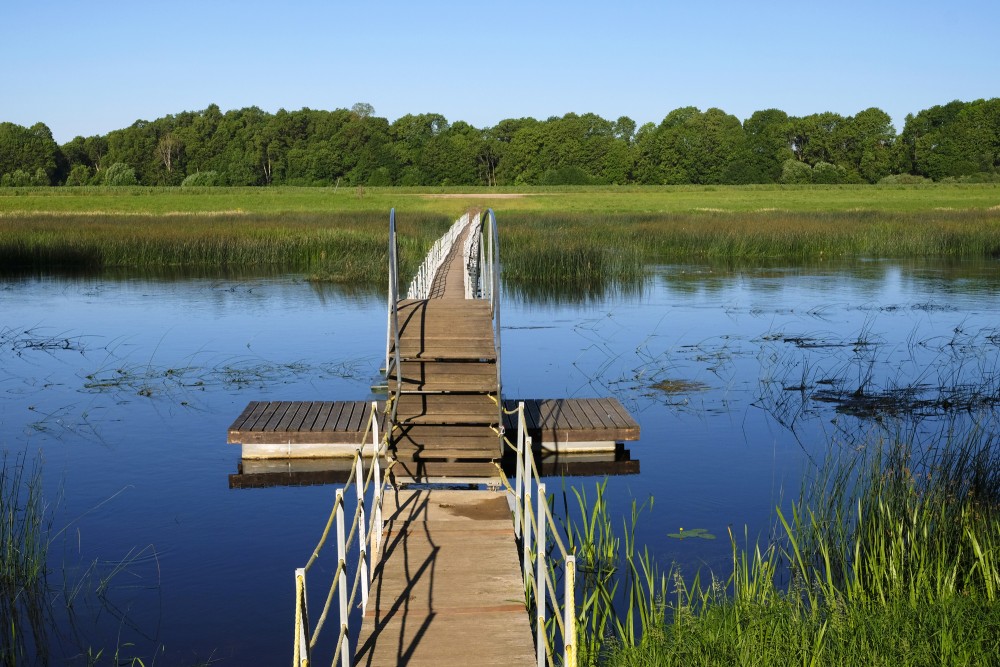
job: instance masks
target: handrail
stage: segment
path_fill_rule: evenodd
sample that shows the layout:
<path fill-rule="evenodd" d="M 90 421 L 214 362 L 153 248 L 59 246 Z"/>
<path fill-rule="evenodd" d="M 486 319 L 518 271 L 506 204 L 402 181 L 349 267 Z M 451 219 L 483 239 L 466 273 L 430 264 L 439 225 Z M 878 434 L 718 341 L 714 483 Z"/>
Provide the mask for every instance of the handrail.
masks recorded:
<path fill-rule="evenodd" d="M 388 315 L 385 372 L 387 378 L 394 370 L 396 377 L 396 396 L 397 398 L 402 386 L 400 348 L 400 336 L 398 316 L 399 288 L 398 261 L 398 246 L 395 221 L 395 211 L 393 207 L 390 211 L 389 232 L 389 248 L 388 252 L 389 266 L 389 278 L 387 311 Z M 391 399 L 390 415 L 392 424 L 396 419 L 397 401 Z M 391 358 L 394 365 L 390 366 L 390 351 L 395 351 Z"/>
<path fill-rule="evenodd" d="M 464 282 L 466 299 L 473 299 L 480 298 L 480 290 L 479 286 L 481 281 L 479 275 L 482 264 L 480 260 L 480 247 L 482 239 L 482 229 L 481 214 L 477 211 L 473 218 L 470 231 L 467 235 L 463 250 L 463 264 L 466 269 Z"/>
<path fill-rule="evenodd" d="M 515 488 L 507 490 L 513 495 L 514 531 L 522 550 L 522 573 L 529 610 L 534 612 L 536 643 L 536 659 L 538 667 L 554 664 L 554 637 L 550 640 L 549 629 L 554 634 L 558 631 L 562 638 L 562 666 L 575 667 L 577 660 L 575 589 L 576 585 L 576 556 L 568 551 L 549 507 L 545 484 L 541 480 L 534 458 L 531 439 L 527 434 L 523 400 L 515 410 L 507 414 L 518 414 L 515 444 L 505 437 L 505 443 L 516 451 L 516 469 Z M 563 594 L 561 603 L 556 597 L 556 581 L 551 566 L 558 566 L 560 560 L 563 566 Z M 550 607 L 554 613 L 552 628 L 547 627 L 546 615 Z M 558 559 L 553 564 L 548 553 L 550 540 Z M 537 503 L 532 507 L 533 497 Z"/>
<path fill-rule="evenodd" d="M 494 340 L 496 352 L 497 387 L 498 395 L 502 395 L 501 354 L 500 286 L 500 253 L 498 227 L 495 214 L 492 209 L 487 209 L 488 224 L 484 226 L 484 232 L 487 237 L 490 261 L 484 267 L 488 273 L 486 282 L 489 286 L 488 301 L 489 299 L 493 320 Z M 500 423 L 502 423 L 502 410 Z"/>
<path fill-rule="evenodd" d="M 407 299 L 424 299 L 429 298 L 432 285 L 436 275 L 453 248 L 456 240 L 460 237 L 470 223 L 470 217 L 467 212 L 455 222 L 446 233 L 435 241 L 413 278 L 407 291 Z"/>
<path fill-rule="evenodd" d="M 331 513 L 320 539 L 305 566 L 295 570 L 296 609 L 295 614 L 295 639 L 293 653 L 293 667 L 307 667 L 311 662 L 311 653 L 323 628 L 334 598 L 338 596 L 340 626 L 334 658 L 334 665 L 339 657 L 341 667 L 350 667 L 354 658 L 350 650 L 349 610 L 354 608 L 357 594 L 361 593 L 361 606 L 363 610 L 367 607 L 375 560 L 381 547 L 382 531 L 382 506 L 384 493 L 394 461 L 390 462 L 383 473 L 380 462 L 388 441 L 385 434 L 380 438 L 376 402 L 372 402 L 371 411 L 362 442 L 372 433 L 371 463 L 367 475 L 364 474 L 364 444 L 356 449 L 348 479 L 342 488 L 337 489 Z M 307 597 L 306 574 L 316 562 L 329 537 L 331 527 L 335 525 L 338 563 L 321 613 L 314 630 L 310 633 Z M 353 482 L 357 501 L 349 533 L 345 537 L 344 492 Z M 347 554 L 356 537 L 358 546 L 358 561 L 349 596 L 347 588 Z M 371 521 L 366 519 L 366 496 L 371 493 Z"/>

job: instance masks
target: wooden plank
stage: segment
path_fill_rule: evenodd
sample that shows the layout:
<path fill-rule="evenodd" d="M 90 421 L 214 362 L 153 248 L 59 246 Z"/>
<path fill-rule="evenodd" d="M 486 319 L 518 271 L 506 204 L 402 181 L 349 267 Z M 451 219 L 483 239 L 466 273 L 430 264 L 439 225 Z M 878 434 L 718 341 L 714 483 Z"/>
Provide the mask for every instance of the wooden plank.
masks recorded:
<path fill-rule="evenodd" d="M 302 402 L 287 402 L 286 405 L 285 411 L 280 420 L 275 425 L 273 430 L 276 432 L 286 432 L 289 430 L 289 426 L 294 419 L 302 405 Z"/>
<path fill-rule="evenodd" d="M 310 431 L 321 431 L 325 430 L 327 422 L 333 409 L 336 407 L 334 403 L 330 402 L 324 402 L 321 406 L 312 427 L 311 426 Z"/>
<path fill-rule="evenodd" d="M 638 429 L 638 425 L 633 418 L 621 404 L 617 399 L 611 398 L 600 399 L 603 404 L 607 406 L 609 412 L 613 412 L 618 414 L 623 425 L 629 428 L 634 428 Z"/>
<path fill-rule="evenodd" d="M 268 431 L 274 431 L 274 428 L 283 416 L 288 407 L 288 403 L 284 401 L 272 402 L 274 409 L 267 421 L 261 428 L 255 428 L 255 430 Z"/>
<path fill-rule="evenodd" d="M 587 419 L 590 421 L 592 428 L 599 430 L 602 429 L 610 429 L 615 428 L 615 423 L 606 413 L 602 413 L 592 399 L 581 399 L 573 402 L 579 411 L 583 412 Z"/>
<path fill-rule="evenodd" d="M 591 424 L 584 417 L 576 408 L 575 401 L 571 401 L 566 399 L 559 399 L 560 411 L 559 416 L 561 419 L 568 420 L 571 430 L 587 430 L 591 428 Z M 560 425 L 557 418 L 556 427 Z"/>
<path fill-rule="evenodd" d="M 345 402 L 341 404 L 342 408 L 337 420 L 334 424 L 326 430 L 341 431 L 353 430 L 350 427 L 351 420 L 354 412 L 357 408 L 357 402 Z"/>
<path fill-rule="evenodd" d="M 323 431 L 329 432 L 337 430 L 337 425 L 343 417 L 343 411 L 351 409 L 349 402 L 335 402 L 322 428 Z"/>
<path fill-rule="evenodd" d="M 468 360 L 474 361 L 483 360 L 490 362 L 496 361 L 496 349 L 492 340 L 481 340 L 450 338 L 400 343 L 399 351 L 402 361 L 429 360 L 453 360 L 457 361 Z M 395 346 L 393 346 L 389 354 L 395 354 Z"/>
<path fill-rule="evenodd" d="M 312 431 L 313 426 L 325 402 L 317 401 L 313 401 L 300 427 L 301 431 Z"/>
<path fill-rule="evenodd" d="M 263 402 L 263 410 L 258 414 L 256 419 L 252 425 L 248 425 L 247 430 L 251 430 L 255 431 L 262 430 L 273 413 L 277 409 L 277 405 L 269 401 L 267 402 Z"/>
<path fill-rule="evenodd" d="M 312 402 L 301 402 L 294 417 L 286 428 L 286 430 L 296 432 L 301 431 L 303 423 L 309 411 L 312 407 Z"/>
<path fill-rule="evenodd" d="M 371 406 L 370 402 L 364 402 L 355 407 L 350 429 L 363 434 L 368 431 L 368 424 L 371 414 Z"/>
<path fill-rule="evenodd" d="M 257 406 L 257 402 L 250 402 L 239 416 L 234 421 L 231 425 L 229 431 L 238 431 L 246 420 L 250 417 L 254 410 Z"/>
<path fill-rule="evenodd" d="M 362 665 L 530 665 L 534 658 L 533 639 L 524 600 L 519 563 L 505 494 L 485 491 L 401 491 L 387 496 L 385 514 L 387 518 L 382 557 L 375 569 L 369 608 L 363 622 L 355 661 Z"/>
<path fill-rule="evenodd" d="M 267 406 L 267 402 L 255 401 L 248 404 L 248 408 L 252 407 L 250 414 L 237 426 L 235 422 L 230 428 L 231 433 L 234 431 L 239 432 L 251 430 L 253 426 Z"/>
<path fill-rule="evenodd" d="M 602 417 L 608 428 L 615 428 L 628 427 L 636 423 L 629 416 L 627 420 L 623 420 L 621 415 L 615 407 L 615 405 L 620 405 L 617 400 L 607 401 L 603 399 L 590 399 L 589 402 L 595 412 Z"/>
<path fill-rule="evenodd" d="M 430 392 L 442 391 L 483 392 L 496 393 L 497 389 L 496 363 L 473 363 L 461 361 L 436 361 L 404 362 L 400 365 L 404 390 L 418 390 Z M 395 389 L 397 383 L 395 376 L 390 376 L 388 383 L 391 391 Z"/>

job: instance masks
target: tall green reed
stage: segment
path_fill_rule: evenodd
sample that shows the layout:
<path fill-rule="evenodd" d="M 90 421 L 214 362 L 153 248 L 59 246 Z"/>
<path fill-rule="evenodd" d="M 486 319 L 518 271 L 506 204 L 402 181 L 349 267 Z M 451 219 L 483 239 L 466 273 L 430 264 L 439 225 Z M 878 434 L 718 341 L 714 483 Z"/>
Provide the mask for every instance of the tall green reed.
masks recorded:
<path fill-rule="evenodd" d="M 12 458 L 5 451 L 0 468 L 0 630 L 5 638 L 0 644 L 0 664 L 16 665 L 32 651 L 44 656 L 47 645 L 47 604 L 45 600 L 48 545 L 48 536 L 51 525 L 51 518 L 43 501 L 41 487 L 41 465 L 38 457 L 29 464 L 25 453 Z"/>
<path fill-rule="evenodd" d="M 810 476 L 797 499 L 777 511 L 776 531 L 766 546 L 729 532 L 733 563 L 727 580 L 698 572 L 686 579 L 676 567 L 661 576 L 647 551 L 639 552 L 633 539 L 639 513 L 635 505 L 620 537 L 607 511 L 603 484 L 592 502 L 584 492 L 575 491 L 578 517 L 568 521 L 567 532 L 592 575 L 584 575 L 579 634 L 584 664 L 641 665 L 740 665 L 951 664 L 990 665 L 1000 649 L 1000 442 L 997 435 L 978 430 L 958 437 L 925 443 L 914 437 L 874 439 L 863 451 L 831 448 L 826 460 Z"/>
<path fill-rule="evenodd" d="M 355 284 L 382 285 L 386 276 L 388 216 L 384 213 L 364 212 L 322 214 L 311 213 L 249 214 L 230 212 L 218 214 L 129 215 L 89 214 L 73 215 L 45 214 L 21 219 L 0 217 L 0 261 L 7 271 L 43 271 L 52 270 L 103 271 L 111 269 L 145 270 L 184 267 L 191 269 L 247 270 L 276 269 L 303 273 L 316 280 Z M 407 276 L 416 269 L 430 245 L 447 227 L 450 221 L 444 216 L 414 214 L 400 217 L 399 226 L 401 274 Z"/>

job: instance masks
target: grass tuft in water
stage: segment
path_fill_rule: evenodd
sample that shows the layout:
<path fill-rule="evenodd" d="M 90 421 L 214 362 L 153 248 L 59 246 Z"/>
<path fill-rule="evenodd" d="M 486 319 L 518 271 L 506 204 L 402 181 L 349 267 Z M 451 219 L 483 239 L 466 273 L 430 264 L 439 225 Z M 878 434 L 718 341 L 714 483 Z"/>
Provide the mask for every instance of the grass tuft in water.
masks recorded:
<path fill-rule="evenodd" d="M 48 615 L 45 596 L 49 529 L 51 522 L 41 495 L 41 465 L 38 457 L 29 463 L 24 453 L 12 459 L 5 451 L 0 468 L 0 630 L 3 634 L 3 640 L 0 644 L 0 665 L 17 665 L 29 655 L 35 654 L 44 655 L 47 642 Z"/>
<path fill-rule="evenodd" d="M 927 443 L 904 439 L 874 442 L 867 451 L 833 452 L 792 506 L 778 512 L 777 535 L 765 548 L 730 533 L 733 569 L 727 580 L 686 578 L 675 568 L 660 577 L 647 552 L 639 554 L 634 544 L 636 508 L 625 527 L 623 551 L 607 517 L 601 486 L 593 506 L 579 494 L 581 528 L 574 528 L 581 554 L 606 554 L 603 576 L 585 579 L 580 625 L 582 664 L 635 665 L 745 665 L 994 664 L 1000 649 L 1000 443 L 995 435 L 979 432 L 962 439 Z M 580 539 L 594 541 L 584 548 Z"/>

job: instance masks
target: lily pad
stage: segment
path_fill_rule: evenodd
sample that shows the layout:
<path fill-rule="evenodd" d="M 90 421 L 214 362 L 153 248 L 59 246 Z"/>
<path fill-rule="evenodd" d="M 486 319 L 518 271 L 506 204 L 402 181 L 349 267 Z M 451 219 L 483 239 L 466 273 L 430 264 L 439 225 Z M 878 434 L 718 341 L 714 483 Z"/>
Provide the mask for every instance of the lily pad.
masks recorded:
<path fill-rule="evenodd" d="M 716 539 L 716 536 L 703 528 L 685 529 L 681 528 L 678 533 L 668 533 L 667 537 L 681 540 L 691 538 L 698 538 L 712 540 Z"/>

